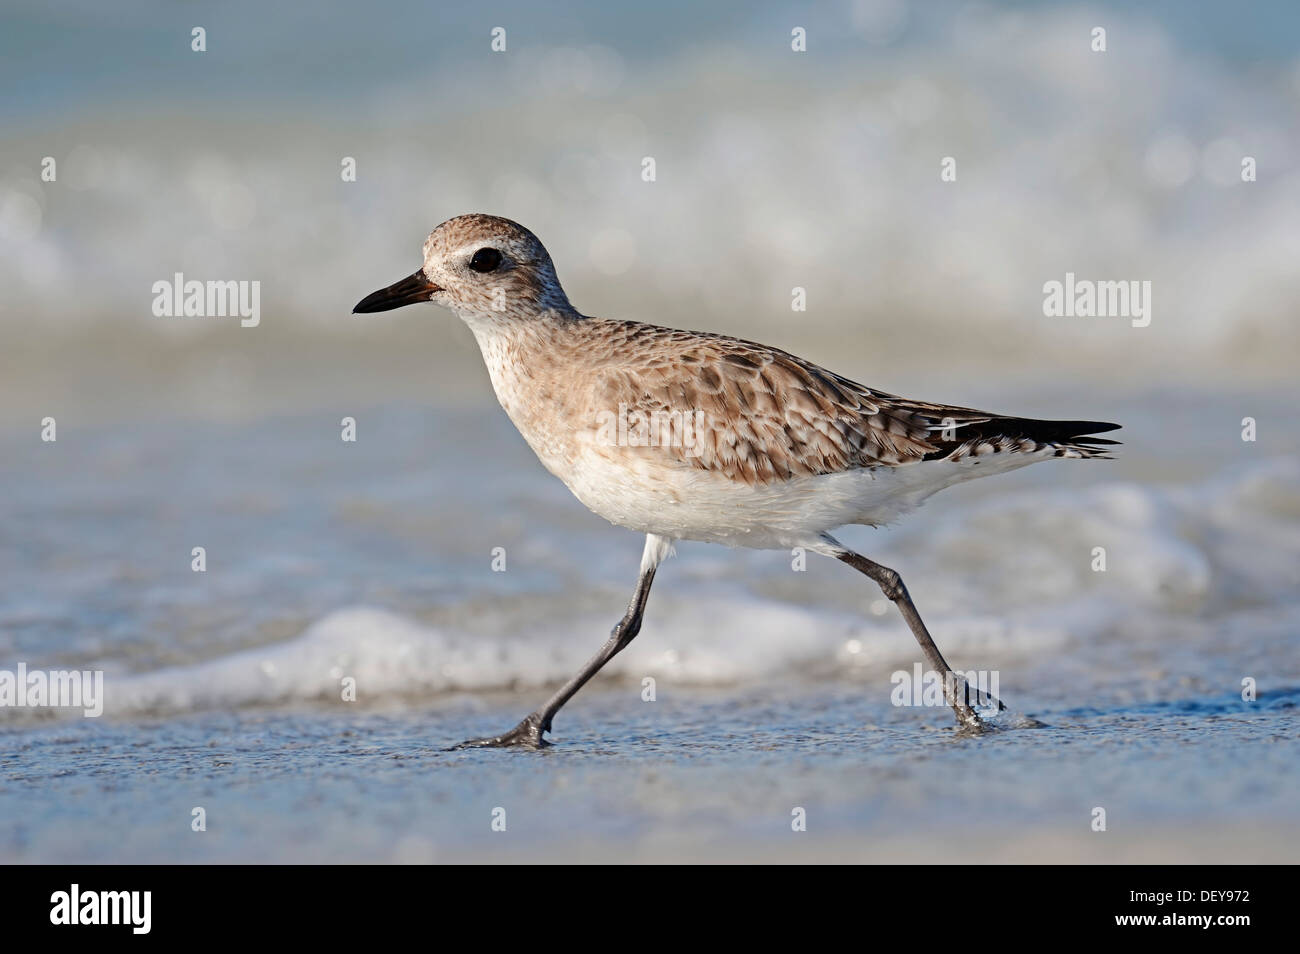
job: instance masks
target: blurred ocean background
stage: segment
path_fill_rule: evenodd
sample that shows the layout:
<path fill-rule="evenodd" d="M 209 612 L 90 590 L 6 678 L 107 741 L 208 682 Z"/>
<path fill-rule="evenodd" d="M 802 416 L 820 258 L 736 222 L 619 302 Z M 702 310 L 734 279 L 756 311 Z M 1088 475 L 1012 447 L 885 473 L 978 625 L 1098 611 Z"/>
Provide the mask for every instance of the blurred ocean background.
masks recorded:
<path fill-rule="evenodd" d="M 910 3 L 899 0 L 813 4 L 313 4 L 310 11 L 257 4 L 11 3 L 0 15 L 0 667 L 104 669 L 109 703 L 103 719 L 0 708 L 0 861 L 573 860 L 1292 860 L 1299 838 L 1296 704 L 1300 697 L 1300 478 L 1296 328 L 1300 283 L 1300 6 L 1288 3 Z M 497 407 L 471 335 L 451 314 L 429 307 L 354 318 L 356 300 L 414 270 L 429 229 L 467 210 L 520 220 L 547 243 L 571 299 L 583 312 L 735 334 L 778 345 L 887 392 L 1026 415 L 1120 421 L 1116 461 L 1056 462 L 946 492 L 896 529 L 843 533 L 843 539 L 902 573 L 945 654 L 958 668 L 999 670 L 1002 698 L 1049 726 L 956 740 L 947 710 L 892 707 L 890 674 L 917 656 L 910 633 L 866 581 L 831 561 L 684 544 L 660 573 L 641 637 L 559 715 L 552 751 L 442 753 L 460 738 L 508 729 L 591 654 L 623 610 L 639 564 L 640 539 L 591 515 L 542 469 Z M 154 318 L 152 284 L 179 272 L 192 279 L 261 281 L 261 321 Z M 1043 284 L 1065 277 L 1152 282 L 1153 320 L 1043 317 Z M 495 806 L 512 813 L 508 837 L 488 829 Z M 809 832 L 790 832 L 792 807 L 808 809 Z M 1089 51 L 1092 27 L 1107 28 L 1107 53 Z M 208 808 L 209 831 L 189 831 L 196 805 Z M 957 181 L 939 181 L 942 157 L 957 158 Z M 207 548 L 207 572 L 190 571 L 192 547 Z M 1096 806 L 1108 808 L 1109 831 L 1089 830 Z M 792 287 L 807 289 L 807 312 L 790 311 Z M 356 678 L 358 702 L 340 701 L 342 678 Z M 57 419 L 57 443 L 40 441 L 43 417 Z M 791 52 L 793 27 L 807 29 L 807 53 Z M 357 419 L 357 443 L 339 440 L 345 416 Z M 207 52 L 190 51 L 192 27 L 205 27 Z M 1242 157 L 1256 158 L 1258 181 L 1241 181 Z"/>

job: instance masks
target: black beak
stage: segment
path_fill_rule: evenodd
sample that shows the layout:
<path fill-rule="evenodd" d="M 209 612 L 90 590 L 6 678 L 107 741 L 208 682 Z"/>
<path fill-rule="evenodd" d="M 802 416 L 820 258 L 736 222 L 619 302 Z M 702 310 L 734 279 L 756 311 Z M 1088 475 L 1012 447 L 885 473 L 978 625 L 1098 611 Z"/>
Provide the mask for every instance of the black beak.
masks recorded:
<path fill-rule="evenodd" d="M 434 293 L 441 290 L 437 285 L 429 281 L 422 269 L 392 285 L 366 296 L 353 308 L 353 313 L 372 313 L 385 311 L 416 303 L 429 301 Z"/>

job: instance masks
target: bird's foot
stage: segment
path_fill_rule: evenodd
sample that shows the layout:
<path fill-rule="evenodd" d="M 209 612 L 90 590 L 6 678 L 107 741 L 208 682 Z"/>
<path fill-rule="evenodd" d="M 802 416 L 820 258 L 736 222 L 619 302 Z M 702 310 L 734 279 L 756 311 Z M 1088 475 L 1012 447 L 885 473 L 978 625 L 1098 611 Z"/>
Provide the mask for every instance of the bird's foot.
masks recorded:
<path fill-rule="evenodd" d="M 985 719 L 991 718 L 1006 710 L 1005 704 L 998 698 L 987 692 L 971 687 L 964 678 L 953 674 L 954 678 L 946 684 L 947 699 L 955 714 L 960 728 L 973 734 L 978 734 L 992 728 Z"/>
<path fill-rule="evenodd" d="M 960 731 L 972 734 L 979 734 L 985 732 L 988 726 L 975 709 L 963 703 L 955 702 L 951 704 L 959 726 Z"/>
<path fill-rule="evenodd" d="M 448 751 L 490 747 L 514 747 L 532 749 L 541 749 L 552 745 L 544 737 L 545 732 L 550 730 L 549 721 L 545 725 L 539 713 L 532 713 L 508 732 L 498 736 L 465 741 L 452 747 Z"/>

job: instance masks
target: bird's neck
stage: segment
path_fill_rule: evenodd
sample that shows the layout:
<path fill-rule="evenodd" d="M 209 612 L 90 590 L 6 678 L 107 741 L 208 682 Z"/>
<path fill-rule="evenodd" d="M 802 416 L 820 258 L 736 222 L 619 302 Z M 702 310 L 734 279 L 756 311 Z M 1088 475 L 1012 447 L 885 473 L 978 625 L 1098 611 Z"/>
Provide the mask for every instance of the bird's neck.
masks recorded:
<path fill-rule="evenodd" d="M 583 389 L 583 379 L 579 371 L 587 355 L 583 330 L 590 321 L 575 313 L 538 315 L 523 320 L 504 315 L 466 317 L 478 343 L 498 402 L 546 467 L 562 479 L 569 438 L 567 422 L 574 416 L 570 406 Z"/>
<path fill-rule="evenodd" d="M 512 398 L 520 396 L 547 375 L 546 369 L 562 367 L 564 356 L 577 346 L 575 330 L 587 320 L 569 306 L 565 310 L 547 309 L 520 314 L 509 311 L 497 312 L 492 311 L 461 314 L 462 318 L 472 331 L 479 346 L 499 400 L 509 411 Z"/>

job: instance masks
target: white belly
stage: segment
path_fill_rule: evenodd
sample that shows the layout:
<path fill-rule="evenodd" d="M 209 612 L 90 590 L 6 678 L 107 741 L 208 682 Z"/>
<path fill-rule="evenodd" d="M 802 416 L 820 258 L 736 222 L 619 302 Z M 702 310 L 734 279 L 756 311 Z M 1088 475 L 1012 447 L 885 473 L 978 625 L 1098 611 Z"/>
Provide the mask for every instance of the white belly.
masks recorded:
<path fill-rule="evenodd" d="M 853 470 L 756 486 L 739 484 L 708 471 L 665 466 L 629 453 L 612 459 L 607 450 L 593 449 L 578 456 L 575 466 L 563 473 L 552 468 L 581 502 L 592 511 L 619 526 L 667 537 L 762 549 L 784 549 L 815 544 L 820 534 L 848 524 L 887 525 L 919 506 L 930 495 L 959 481 L 1017 468 L 1051 456 L 1051 452 L 977 460 L 920 462 L 903 466 Z"/>

